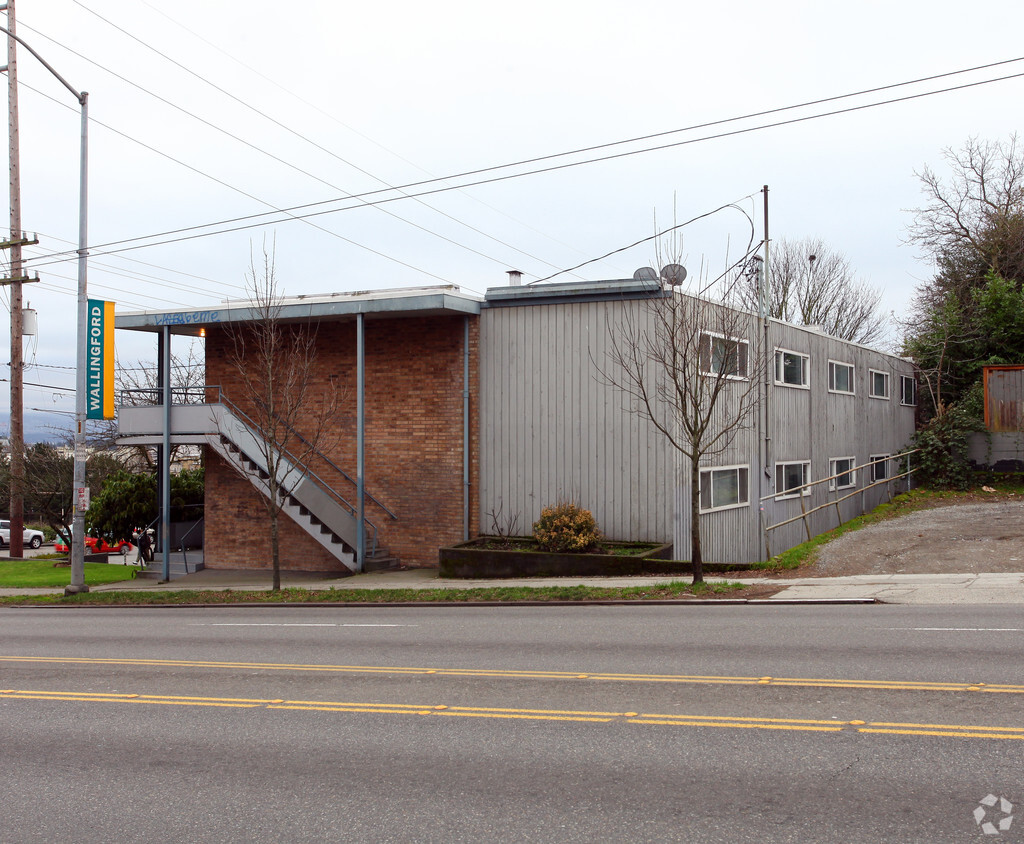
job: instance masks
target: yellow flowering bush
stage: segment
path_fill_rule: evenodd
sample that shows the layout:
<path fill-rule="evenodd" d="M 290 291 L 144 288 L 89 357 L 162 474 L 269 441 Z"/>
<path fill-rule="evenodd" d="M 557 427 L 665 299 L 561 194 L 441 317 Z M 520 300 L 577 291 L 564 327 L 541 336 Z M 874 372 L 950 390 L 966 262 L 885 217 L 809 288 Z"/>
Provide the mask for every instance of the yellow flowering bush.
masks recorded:
<path fill-rule="evenodd" d="M 590 512 L 573 503 L 562 502 L 543 510 L 539 519 L 533 526 L 533 534 L 540 548 L 545 551 L 565 553 L 581 553 L 592 549 L 601 540 L 594 517 Z"/>

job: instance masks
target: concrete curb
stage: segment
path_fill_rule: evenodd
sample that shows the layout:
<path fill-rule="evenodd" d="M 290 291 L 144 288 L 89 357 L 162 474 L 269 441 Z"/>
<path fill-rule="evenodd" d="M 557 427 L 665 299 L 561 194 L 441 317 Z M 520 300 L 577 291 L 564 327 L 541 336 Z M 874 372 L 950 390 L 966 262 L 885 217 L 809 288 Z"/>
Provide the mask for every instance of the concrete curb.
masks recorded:
<path fill-rule="evenodd" d="M 337 608 L 348 609 L 371 608 L 452 608 L 577 607 L 600 606 L 704 606 L 771 605 L 782 606 L 805 605 L 858 605 L 883 603 L 872 598 L 794 599 L 683 599 L 557 601 L 522 600 L 518 601 L 437 601 L 375 602 L 269 602 L 202 603 L 92 604 L 38 604 L 8 605 L 0 608 L 68 610 L 89 609 L 145 610 L 150 609 L 242 609 L 287 607 L 292 608 Z"/>

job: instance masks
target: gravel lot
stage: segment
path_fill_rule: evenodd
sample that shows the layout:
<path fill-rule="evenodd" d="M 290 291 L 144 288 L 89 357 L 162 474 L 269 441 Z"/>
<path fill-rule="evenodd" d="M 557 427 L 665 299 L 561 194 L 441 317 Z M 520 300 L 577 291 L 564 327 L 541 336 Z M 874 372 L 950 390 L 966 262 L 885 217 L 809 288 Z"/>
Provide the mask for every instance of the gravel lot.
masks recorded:
<path fill-rule="evenodd" d="M 831 576 L 869 574 L 987 573 L 1024 571 L 1024 500 L 1012 498 L 990 502 L 958 503 L 917 511 L 846 534 L 822 547 L 815 563 L 791 573 L 798 576 Z"/>

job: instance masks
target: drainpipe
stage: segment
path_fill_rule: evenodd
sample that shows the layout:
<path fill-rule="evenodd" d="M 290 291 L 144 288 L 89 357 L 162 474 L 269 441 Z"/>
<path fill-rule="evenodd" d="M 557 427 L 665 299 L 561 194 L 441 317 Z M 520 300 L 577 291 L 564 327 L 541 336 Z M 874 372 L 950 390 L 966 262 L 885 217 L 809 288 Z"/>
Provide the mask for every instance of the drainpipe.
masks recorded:
<path fill-rule="evenodd" d="M 762 497 L 768 493 L 764 489 L 770 476 L 771 464 L 770 406 L 771 372 L 774 365 L 774 355 L 769 344 L 768 296 L 770 276 L 769 202 L 769 185 L 763 185 L 764 238 L 764 260 L 761 272 L 760 298 L 763 327 L 764 387 L 764 466 L 761 479 Z M 762 519 L 762 530 L 765 550 L 767 555 L 769 547 L 766 522 Z"/>
<path fill-rule="evenodd" d="M 356 325 L 357 345 L 357 561 L 357 571 L 362 572 L 364 568 L 366 549 L 365 508 L 365 379 L 365 352 L 364 313 L 358 313 Z"/>
<path fill-rule="evenodd" d="M 469 349 L 470 333 L 469 316 L 464 316 L 464 328 L 463 349 L 464 353 L 463 370 L 463 481 L 464 492 L 463 523 L 463 541 L 469 541 L 470 523 L 470 391 L 469 384 L 470 364 Z"/>
<path fill-rule="evenodd" d="M 162 499 L 161 518 L 161 540 L 163 559 L 163 581 L 170 581 L 170 442 L 171 420 L 171 343 L 170 326 L 164 326 L 161 353 L 163 416 L 163 443 L 161 459 L 161 495 Z"/>

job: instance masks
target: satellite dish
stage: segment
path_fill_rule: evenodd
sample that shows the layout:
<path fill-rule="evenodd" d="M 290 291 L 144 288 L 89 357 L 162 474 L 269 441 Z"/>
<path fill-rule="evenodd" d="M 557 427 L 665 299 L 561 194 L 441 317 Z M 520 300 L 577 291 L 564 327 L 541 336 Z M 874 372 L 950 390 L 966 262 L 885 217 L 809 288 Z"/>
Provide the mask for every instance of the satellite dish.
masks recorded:
<path fill-rule="evenodd" d="M 633 279 L 639 281 L 654 281 L 658 279 L 658 274 L 652 267 L 646 266 L 637 269 L 633 275 Z"/>
<path fill-rule="evenodd" d="M 661 278 L 670 285 L 676 286 L 681 285 L 687 276 L 687 271 L 682 265 L 671 263 L 663 267 L 661 271 Z"/>

